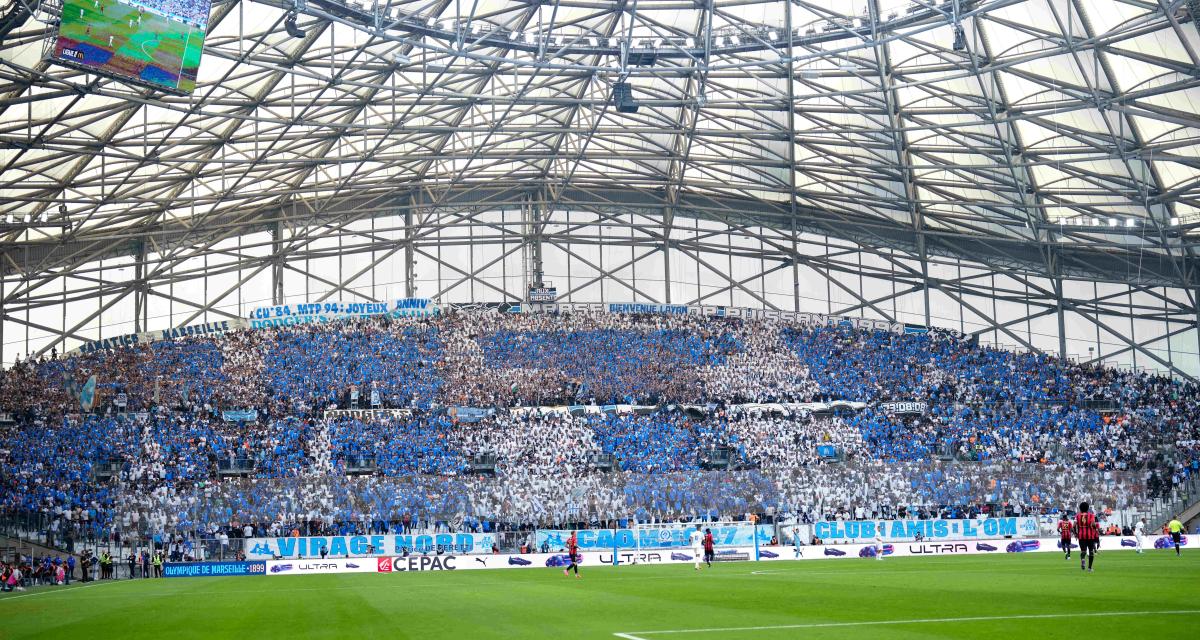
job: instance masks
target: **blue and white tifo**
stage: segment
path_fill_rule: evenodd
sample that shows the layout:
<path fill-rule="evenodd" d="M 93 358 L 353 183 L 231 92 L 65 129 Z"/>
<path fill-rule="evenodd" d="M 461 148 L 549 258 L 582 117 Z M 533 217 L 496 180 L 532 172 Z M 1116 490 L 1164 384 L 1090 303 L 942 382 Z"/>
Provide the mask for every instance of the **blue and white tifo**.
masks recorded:
<path fill-rule="evenodd" d="M 322 549 L 329 557 L 372 557 L 397 555 L 406 552 L 418 554 L 439 552 L 457 554 L 491 553 L 496 540 L 493 533 L 445 533 L 441 534 L 417 535 L 402 534 L 345 536 L 308 537 L 251 538 L 247 541 L 246 554 L 249 560 L 268 560 L 274 558 L 302 558 L 313 559 L 322 557 Z"/>
<path fill-rule="evenodd" d="M 661 528 L 580 530 L 575 533 L 580 550 L 621 550 L 687 548 L 690 533 L 695 530 L 695 525 L 681 524 L 677 527 Z M 715 544 L 719 546 L 738 546 L 753 547 L 755 543 L 755 525 L 722 525 L 718 526 L 702 524 L 703 528 L 711 529 Z M 539 549 L 545 545 L 552 550 L 562 550 L 572 531 L 568 530 L 537 530 L 536 535 L 536 544 Z M 773 534 L 773 525 L 757 525 L 758 544 L 769 544 Z"/>
<path fill-rule="evenodd" d="M 1039 532 L 1037 517 L 1000 517 L 974 520 L 964 519 L 899 520 L 885 521 L 819 521 L 813 525 L 813 535 L 824 541 L 842 541 L 849 542 L 873 540 L 877 535 L 887 542 L 914 541 L 918 536 L 928 541 L 970 540 L 1036 536 Z"/>

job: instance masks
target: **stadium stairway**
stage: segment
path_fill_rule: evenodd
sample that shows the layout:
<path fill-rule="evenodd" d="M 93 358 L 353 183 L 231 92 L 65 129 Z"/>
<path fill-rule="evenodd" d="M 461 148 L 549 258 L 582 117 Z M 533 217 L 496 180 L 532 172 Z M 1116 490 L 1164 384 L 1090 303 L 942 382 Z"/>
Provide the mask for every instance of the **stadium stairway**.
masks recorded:
<path fill-rule="evenodd" d="M 50 547 L 22 538 L 5 535 L 0 535 L 0 553 L 3 553 L 3 560 L 10 560 L 15 553 L 33 557 L 52 556 L 59 556 L 64 558 L 74 555 L 78 561 L 78 555 L 70 553 L 65 550 L 54 547 Z"/>
<path fill-rule="evenodd" d="M 1186 525 L 1188 531 L 1193 531 L 1192 522 L 1200 518 L 1200 475 L 1192 475 L 1189 479 L 1176 487 L 1178 497 L 1174 500 L 1164 500 L 1155 504 L 1147 517 L 1147 521 L 1153 531 L 1159 530 L 1177 515 L 1182 523 Z"/>

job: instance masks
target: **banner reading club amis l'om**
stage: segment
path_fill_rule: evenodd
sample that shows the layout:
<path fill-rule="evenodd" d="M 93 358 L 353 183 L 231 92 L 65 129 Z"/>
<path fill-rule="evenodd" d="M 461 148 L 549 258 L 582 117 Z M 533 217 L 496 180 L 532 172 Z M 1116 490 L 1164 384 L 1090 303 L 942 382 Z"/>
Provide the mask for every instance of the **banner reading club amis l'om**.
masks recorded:
<path fill-rule="evenodd" d="M 819 521 L 813 525 L 813 535 L 825 542 L 842 542 L 871 541 L 878 535 L 885 541 L 912 541 L 919 535 L 926 541 L 990 539 L 1009 537 L 1031 537 L 1039 535 L 1039 527 L 1036 517 L 995 517 L 982 519 L 955 519 L 848 521 Z"/>

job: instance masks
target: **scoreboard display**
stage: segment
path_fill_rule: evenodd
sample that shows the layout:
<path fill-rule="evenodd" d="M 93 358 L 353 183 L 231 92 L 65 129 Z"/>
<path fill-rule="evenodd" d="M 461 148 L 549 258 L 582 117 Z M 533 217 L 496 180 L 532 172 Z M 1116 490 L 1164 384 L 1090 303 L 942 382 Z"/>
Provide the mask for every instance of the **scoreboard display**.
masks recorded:
<path fill-rule="evenodd" d="M 51 58 L 54 62 L 176 94 L 189 94 L 195 89 L 212 0 L 64 0 L 59 30 Z"/>

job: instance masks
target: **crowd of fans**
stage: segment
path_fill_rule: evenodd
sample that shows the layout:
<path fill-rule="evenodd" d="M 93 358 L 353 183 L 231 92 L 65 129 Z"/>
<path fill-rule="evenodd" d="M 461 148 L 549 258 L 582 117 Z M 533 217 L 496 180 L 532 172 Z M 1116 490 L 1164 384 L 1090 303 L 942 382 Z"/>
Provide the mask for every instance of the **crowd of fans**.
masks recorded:
<path fill-rule="evenodd" d="M 458 312 L 429 318 L 386 318 L 255 330 L 20 362 L 0 375 L 0 407 L 19 423 L 0 435 L 0 511 L 38 517 L 46 537 L 64 546 L 78 540 L 192 533 L 217 538 L 275 531 L 336 532 L 420 526 L 494 530 L 613 519 L 659 520 L 698 515 L 725 518 L 755 512 L 808 521 L 852 517 L 967 515 L 1002 508 L 1013 513 L 1045 513 L 1086 497 L 1110 509 L 1138 509 L 1200 472 L 1200 395 L 1196 386 L 1167 378 L 1063 362 L 1049 356 L 1002 351 L 936 332 L 917 335 L 688 316 L 601 314 L 551 315 Z M 98 388 L 95 410 L 81 413 L 75 390 L 94 374 Z M 494 473 L 479 473 L 475 461 L 483 455 L 494 461 Z M 727 454 L 729 469 L 712 469 L 718 450 Z M 456 407 L 489 410 L 466 420 Z M 863 403 L 845 409 L 823 404 L 836 400 Z M 329 410 L 397 409 L 378 413 Z"/>

